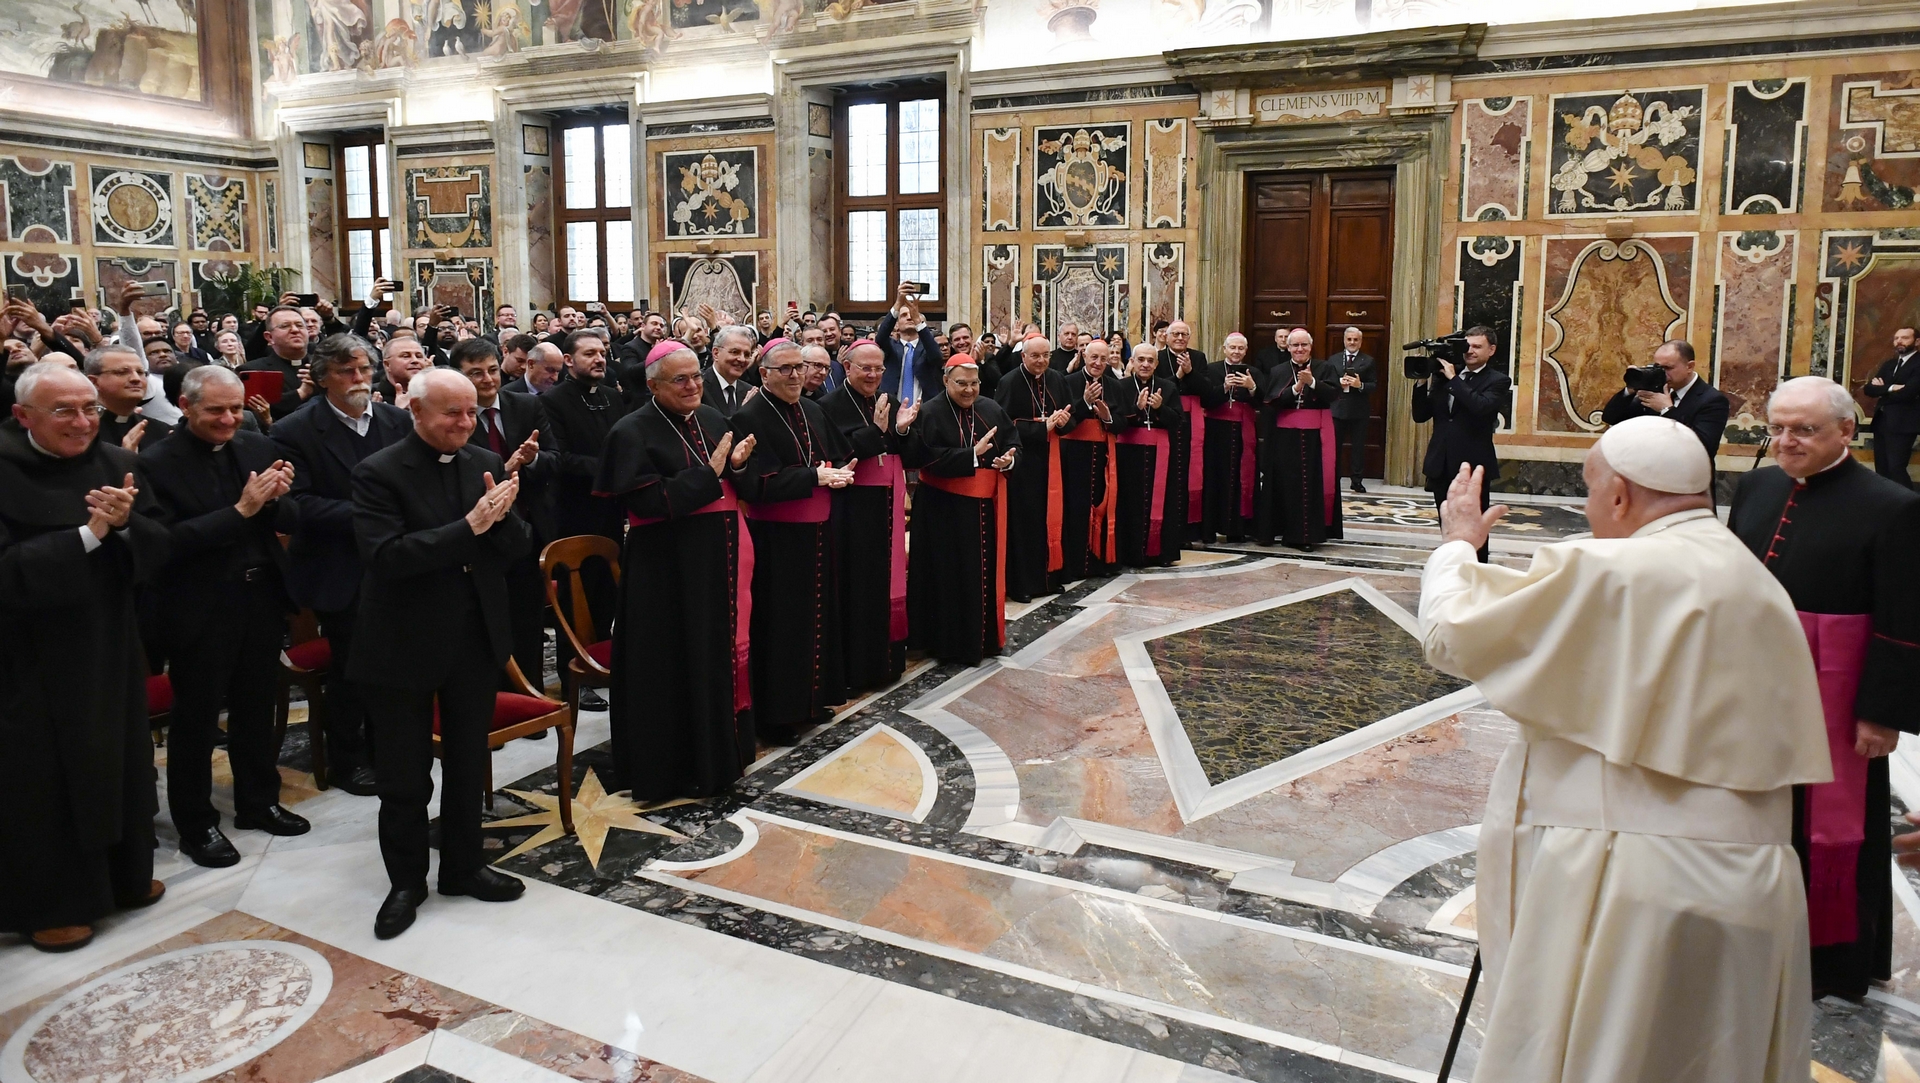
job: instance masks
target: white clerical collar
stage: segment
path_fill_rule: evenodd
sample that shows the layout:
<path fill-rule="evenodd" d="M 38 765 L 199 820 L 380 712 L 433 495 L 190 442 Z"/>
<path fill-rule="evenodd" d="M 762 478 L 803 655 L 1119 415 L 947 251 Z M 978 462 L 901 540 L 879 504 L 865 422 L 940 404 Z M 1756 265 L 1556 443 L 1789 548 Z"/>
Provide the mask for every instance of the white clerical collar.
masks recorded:
<path fill-rule="evenodd" d="M 1651 535 L 1688 521 L 1708 517 L 1715 517 L 1711 508 L 1695 508 L 1669 514 L 1656 519 L 1644 525 L 1633 533 L 1630 537 L 1637 538 Z"/>
<path fill-rule="evenodd" d="M 51 458 L 60 458 L 61 456 L 44 448 L 38 444 L 30 429 L 26 434 L 31 448 L 42 455 Z"/>
<path fill-rule="evenodd" d="M 340 421 L 356 431 L 356 435 L 365 436 L 369 428 L 372 417 L 372 411 L 371 404 L 356 418 L 345 413 L 328 397 L 326 403 Z"/>
<path fill-rule="evenodd" d="M 443 453 L 437 456 L 439 463 L 444 464 L 451 463 L 456 457 L 454 453 Z"/>

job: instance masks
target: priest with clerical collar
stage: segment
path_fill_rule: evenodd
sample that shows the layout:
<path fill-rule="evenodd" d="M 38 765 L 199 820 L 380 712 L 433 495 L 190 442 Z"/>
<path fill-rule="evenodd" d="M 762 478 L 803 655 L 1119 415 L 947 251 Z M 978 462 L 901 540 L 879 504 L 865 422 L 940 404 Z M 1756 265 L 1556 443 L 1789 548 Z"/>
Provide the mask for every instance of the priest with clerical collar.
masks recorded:
<path fill-rule="evenodd" d="M 1050 366 L 1051 344 L 1035 332 L 1020 343 L 1017 368 L 1012 366 L 999 385 L 996 401 L 1014 425 L 1022 452 L 1014 470 L 1008 476 L 1006 566 L 1007 597 L 1022 603 L 1060 588 L 1058 575 L 1064 564 L 1061 537 L 1063 517 L 1061 434 L 1077 420 L 1068 395 L 1066 376 Z"/>
<path fill-rule="evenodd" d="M 749 670 L 753 544 L 731 481 L 755 450 L 752 436 L 736 444 L 720 411 L 702 403 L 703 381 L 696 353 L 678 340 L 664 340 L 651 347 L 644 365 L 651 401 L 615 424 L 608 437 L 595 490 L 625 507 L 629 524 L 623 553 L 619 603 L 613 630 L 609 721 L 617 782 L 640 801 L 709 797 L 726 789 L 757 758 Z"/>
<path fill-rule="evenodd" d="M 1914 573 L 1920 552 L 1920 496 L 1854 460 L 1849 449 L 1856 430 L 1855 403 L 1844 387 L 1826 378 L 1809 376 L 1783 382 L 1768 401 L 1767 414 L 1775 464 L 1743 475 L 1733 501 L 1728 524 L 1786 589 L 1817 660 L 1833 782 L 1801 788 L 1795 795 L 1794 841 L 1807 867 L 1813 993 L 1857 999 L 1867 994 L 1871 981 L 1890 978 L 1893 910 L 1889 844 L 1890 786 L 1888 759 L 1902 733 L 1920 732 L 1920 577 Z"/>
<path fill-rule="evenodd" d="M 737 439 L 755 438 L 753 456 L 735 476 L 755 546 L 752 674 L 755 721 L 763 738 L 782 746 L 794 743 L 802 727 L 826 722 L 847 693 L 842 655 L 834 519 L 837 494 L 853 482 L 856 465 L 841 432 L 803 392 L 806 366 L 801 345 L 787 339 L 775 339 L 760 350 L 762 393 L 751 398 L 729 420 Z"/>
<path fill-rule="evenodd" d="M 146 692 L 148 667 L 134 618 L 134 590 L 154 579 L 168 559 L 168 534 L 153 517 L 153 499 L 136 483 L 134 453 L 96 439 L 101 412 L 95 388 L 80 372 L 64 364 L 41 362 L 28 366 L 16 381 L 12 417 L 0 426 L 0 727 L 16 805 L 0 822 L 0 863 L 9 873 L 0 890 L 0 929 L 24 935 L 40 951 L 70 951 L 91 942 L 94 923 L 118 909 L 150 905 L 165 891 L 153 873 L 157 802 Z"/>
<path fill-rule="evenodd" d="M 1421 584 L 1420 620 L 1426 656 L 1436 668 L 1468 680 L 1520 726 L 1491 782 L 1477 859 L 1479 940 L 1492 993 L 1475 1079 L 1487 1083 L 1677 1078 L 1731 1083 L 1805 1081 L 1811 1050 L 1806 896 L 1793 848 L 1794 787 L 1832 779 L 1815 668 L 1793 600 L 1713 514 L 1710 463 L 1694 433 L 1669 419 L 1641 416 L 1611 428 L 1588 453 L 1583 467 L 1592 537 L 1542 546 L 1524 571 L 1477 562 L 1476 550 L 1506 508 L 1480 509 L 1484 468 L 1462 466 L 1441 508 L 1443 543 L 1428 560 Z"/>
<path fill-rule="evenodd" d="M 1017 466 L 1022 451 L 1011 420 L 995 401 L 980 398 L 979 368 L 972 355 L 956 354 L 945 363 L 942 393 L 928 400 L 909 428 L 908 464 L 919 470 L 920 488 L 916 491 L 908 573 L 908 608 L 911 645 L 945 662 L 973 665 L 1003 650 L 1005 629 L 1006 474 Z"/>
<path fill-rule="evenodd" d="M 1274 411 L 1273 427 L 1265 433 L 1261 449 L 1263 473 L 1268 482 L 1255 509 L 1255 536 L 1264 544 L 1271 544 L 1277 536 L 1285 545 L 1310 550 L 1324 541 L 1343 537 L 1337 474 L 1336 436 L 1330 407 L 1341 392 L 1339 367 L 1312 359 L 1313 337 L 1304 328 L 1294 328 L 1287 336 L 1288 358 L 1268 375 L 1267 403 Z"/>
<path fill-rule="evenodd" d="M 1117 481 L 1114 435 L 1128 428 L 1131 402 L 1118 376 L 1112 370 L 1113 359 L 1106 341 L 1093 339 L 1081 346 L 1079 367 L 1065 377 L 1066 394 L 1075 420 L 1061 435 L 1062 513 L 1060 530 L 1062 562 L 1059 577 L 1062 584 L 1093 576 L 1111 574 L 1118 554 L 1115 541 Z"/>
<path fill-rule="evenodd" d="M 1120 564 L 1127 566 L 1170 565 L 1179 561 L 1187 521 L 1187 466 L 1184 443 L 1186 418 L 1176 382 L 1157 373 L 1163 352 L 1147 342 L 1135 347 L 1126 375 L 1120 381 L 1130 425 L 1116 437 L 1117 504 L 1116 533 Z"/>
<path fill-rule="evenodd" d="M 1249 362 L 1247 338 L 1237 331 L 1224 337 L 1221 360 L 1208 364 L 1201 396 L 1205 407 L 1203 456 L 1203 511 L 1197 537 L 1208 544 L 1221 537 L 1231 542 L 1240 542 L 1254 533 L 1257 489 L 1258 428 L 1261 404 L 1266 400 L 1268 370 Z"/>
<path fill-rule="evenodd" d="M 161 420 L 144 416 L 142 405 L 147 398 L 149 383 L 145 364 L 137 353 L 125 346 L 103 345 L 89 352 L 82 365 L 85 374 L 96 386 L 102 411 L 99 439 L 137 453 L 147 443 L 157 441 L 172 431 L 172 426 Z"/>
<path fill-rule="evenodd" d="M 843 366 L 844 380 L 819 401 L 824 414 L 840 431 L 856 461 L 854 481 L 839 496 L 843 509 L 838 560 L 844 652 L 848 689 L 881 687 L 898 678 L 904 669 L 908 627 L 907 612 L 906 488 L 898 428 L 911 425 L 919 409 L 912 405 L 896 409 L 879 386 L 885 372 L 885 353 L 871 339 L 862 339 L 849 346 Z"/>

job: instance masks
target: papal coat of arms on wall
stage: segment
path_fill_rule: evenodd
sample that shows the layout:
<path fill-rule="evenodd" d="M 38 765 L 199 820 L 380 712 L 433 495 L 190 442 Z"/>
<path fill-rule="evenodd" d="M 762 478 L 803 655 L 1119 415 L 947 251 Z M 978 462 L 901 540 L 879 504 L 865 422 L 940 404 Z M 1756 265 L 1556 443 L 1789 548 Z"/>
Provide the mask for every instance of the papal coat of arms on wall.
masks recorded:
<path fill-rule="evenodd" d="M 1125 227 L 1128 202 L 1128 157 L 1131 123 L 1090 126 L 1041 127 L 1035 129 L 1036 228 Z"/>
<path fill-rule="evenodd" d="M 1704 87 L 1554 96 L 1552 100 L 1553 150 L 1550 215 L 1680 212 L 1696 209 Z"/>
<path fill-rule="evenodd" d="M 667 236 L 672 237 L 729 236 L 755 237 L 760 235 L 757 211 L 757 148 L 747 147 L 708 151 L 668 152 L 661 154 Z"/>

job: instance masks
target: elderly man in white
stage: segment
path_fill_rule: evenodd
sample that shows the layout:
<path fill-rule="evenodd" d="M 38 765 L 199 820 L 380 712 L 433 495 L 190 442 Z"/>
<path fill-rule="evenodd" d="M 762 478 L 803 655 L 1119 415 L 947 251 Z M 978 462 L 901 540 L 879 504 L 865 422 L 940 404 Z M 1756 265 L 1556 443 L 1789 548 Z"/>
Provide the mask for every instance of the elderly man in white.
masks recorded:
<path fill-rule="evenodd" d="M 1521 725 L 1493 779 L 1479 845 L 1477 914 L 1492 999 L 1476 1082 L 1805 1083 L 1810 1057 L 1809 952 L 1800 865 L 1790 845 L 1791 786 L 1830 778 L 1815 669 L 1787 593 L 1710 510 L 1711 467 L 1697 437 L 1670 419 L 1648 416 L 1614 426 L 1588 452 L 1584 469 L 1593 536 L 1542 547 L 1524 572 L 1474 560 L 1505 507 L 1480 511 L 1481 470 L 1461 470 L 1443 508 L 1443 543 L 1426 564 L 1420 616 L 1427 658 L 1439 669 L 1476 682 L 1489 701 Z"/>

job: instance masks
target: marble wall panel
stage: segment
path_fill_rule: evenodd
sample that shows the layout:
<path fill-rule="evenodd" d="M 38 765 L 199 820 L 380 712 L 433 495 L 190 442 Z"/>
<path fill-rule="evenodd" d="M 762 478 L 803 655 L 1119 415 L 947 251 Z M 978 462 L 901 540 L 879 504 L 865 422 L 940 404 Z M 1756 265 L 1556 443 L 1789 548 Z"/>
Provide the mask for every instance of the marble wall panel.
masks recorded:
<path fill-rule="evenodd" d="M 1914 205 L 1915 188 L 1920 186 L 1920 70 L 1845 73 L 1833 77 L 1823 206 L 1829 211 L 1907 210 Z"/>
<path fill-rule="evenodd" d="M 416 258 L 411 261 L 411 283 L 413 308 L 417 311 L 433 305 L 452 305 L 464 316 L 478 320 L 484 330 L 492 330 L 495 311 L 494 288 L 494 263 L 490 257 L 468 256 L 448 259 L 432 258 Z"/>
<path fill-rule="evenodd" d="M 1522 305 L 1525 292 L 1521 277 L 1527 243 L 1526 237 L 1479 236 L 1459 239 L 1454 287 L 1454 330 L 1478 325 L 1495 329 L 1499 338 L 1490 366 L 1507 373 L 1512 381 L 1511 399 L 1502 419 L 1502 429 L 1511 432 L 1517 422 L 1515 406 L 1522 394 L 1522 386 L 1527 376 L 1514 364 L 1515 348 L 1522 331 Z"/>
<path fill-rule="evenodd" d="M 531 303 L 538 308 L 551 308 L 555 303 L 552 184 L 552 169 L 545 158 L 523 164 L 523 180 L 527 211 L 526 215 L 528 250 L 528 285 Z"/>
<path fill-rule="evenodd" d="M 74 163 L 22 156 L 0 156 L 0 204 L 4 204 L 4 214 L 0 214 L 0 240 L 24 242 L 74 243 L 73 204 L 76 170 Z"/>
<path fill-rule="evenodd" d="M 1126 228 L 1129 203 L 1128 178 L 1133 126 L 1130 121 L 1034 128 L 1035 229 L 1099 228 Z"/>
<path fill-rule="evenodd" d="M 1052 336 L 1065 322 L 1073 322 L 1084 328 L 1126 327 L 1128 318 L 1128 247 L 1120 243 L 1075 250 L 1057 246 L 1037 246 L 1034 250 L 1033 302 L 1043 331 Z"/>
<path fill-rule="evenodd" d="M 994 332 L 1004 343 L 1014 331 L 1014 325 L 1020 318 L 1017 300 L 1021 248 L 1017 245 L 989 245 L 982 249 L 982 300 L 983 326 L 980 330 Z"/>
<path fill-rule="evenodd" d="M 202 251 L 244 252 L 248 250 L 248 187 L 245 179 L 235 176 L 186 174 L 185 187 L 190 213 L 189 248 Z"/>
<path fill-rule="evenodd" d="M 1187 225 L 1187 119 L 1177 118 L 1148 119 L 1143 126 L 1145 143 L 1143 156 L 1145 165 L 1144 228 L 1181 228 Z"/>
<path fill-rule="evenodd" d="M 988 232 L 1017 230 L 1019 226 L 1021 131 L 1019 127 L 988 128 L 982 132 L 982 230 Z"/>
<path fill-rule="evenodd" d="M 758 291 L 758 273 L 763 254 L 755 252 L 732 252 L 710 256 L 691 254 L 670 254 L 663 257 L 669 309 L 674 312 L 696 309 L 700 304 L 711 304 L 716 311 L 727 313 L 738 319 L 746 318 L 744 314 L 754 312 Z"/>
<path fill-rule="evenodd" d="M 831 147 L 809 147 L 808 152 L 808 166 L 811 245 L 812 252 L 832 254 L 835 250 L 835 217 L 833 209 L 835 178 Z M 835 296 L 836 288 L 833 269 L 835 262 L 834 258 L 820 258 L 811 263 L 811 282 L 798 284 L 800 290 L 812 287 L 806 297 L 823 299 Z M 768 308 L 775 307 L 770 299 Z"/>
<path fill-rule="evenodd" d="M 1549 101 L 1552 136 L 1549 216 L 1685 213 L 1697 210 L 1702 118 L 1707 90 L 1696 86 L 1555 95 Z"/>
<path fill-rule="evenodd" d="M 338 290 L 339 272 L 336 238 L 334 184 L 331 177 L 308 177 L 304 178 L 309 258 L 308 289 L 324 296 L 335 296 Z"/>
<path fill-rule="evenodd" d="M 245 290 L 236 277 L 250 266 L 249 261 L 217 258 L 189 260 L 190 303 L 214 313 L 241 313 L 245 311 Z"/>
<path fill-rule="evenodd" d="M 1525 219 L 1528 173 L 1531 156 L 1531 96 L 1471 99 L 1461 104 L 1461 147 L 1458 179 L 1461 193 L 1460 221 Z"/>
<path fill-rule="evenodd" d="M 54 253 L 16 253 L 6 253 L 0 261 L 5 286 L 21 286 L 26 292 L 27 300 L 44 314 L 56 315 L 68 312 L 70 299 L 81 297 L 93 303 L 84 293 L 80 259 L 69 255 Z"/>
<path fill-rule="evenodd" d="M 1877 231 L 1827 231 L 1821 235 L 1819 258 L 1820 280 L 1816 296 L 1813 371 L 1842 383 L 1856 394 L 1880 363 L 1892 355 L 1891 341 L 1894 330 L 1920 321 L 1920 237 L 1912 230 L 1886 229 Z"/>
<path fill-rule="evenodd" d="M 406 208 L 406 248 L 420 249 L 488 248 L 493 244 L 493 220 L 491 167 L 484 164 L 410 166 L 401 170 L 401 189 Z"/>
<path fill-rule="evenodd" d="M 262 182 L 263 200 L 263 217 L 266 246 L 269 251 L 277 252 L 280 247 L 280 215 L 278 181 L 273 178 L 264 178 Z"/>
<path fill-rule="evenodd" d="M 1662 341 L 1685 335 L 1696 235 L 1640 237 L 1617 243 L 1600 237 L 1555 237 L 1546 239 L 1543 298 L 1548 305 L 1542 330 L 1542 369 L 1538 400 L 1538 427 L 1568 432 L 1598 432 L 1603 404 L 1620 386 L 1621 373 L 1630 365 L 1645 364 Z"/>
<path fill-rule="evenodd" d="M 736 148 L 664 152 L 660 156 L 660 197 L 664 233 L 668 238 L 725 236 L 751 238 L 760 237 L 759 148 L 751 146 Z"/>
<path fill-rule="evenodd" d="M 1731 409 L 1727 438 L 1738 443 L 1758 444 L 1764 434 L 1766 398 L 1787 371 L 1792 330 L 1799 234 L 1791 231 L 1754 231 L 1719 234 L 1716 250 L 1716 308 L 1710 381 L 1730 397 Z"/>
<path fill-rule="evenodd" d="M 1808 79 L 1771 79 L 1730 84 L 1723 175 L 1725 213 L 1775 214 L 1796 212 L 1799 206 L 1806 146 Z"/>
<path fill-rule="evenodd" d="M 1145 324 L 1149 327 L 1162 320 L 1171 321 L 1184 319 L 1186 314 L 1185 244 L 1181 242 L 1144 242 L 1141 247 L 1142 304 Z"/>
<path fill-rule="evenodd" d="M 177 243 L 174 177 L 168 172 L 95 165 L 89 169 L 92 241 L 96 246 L 174 247 Z"/>
<path fill-rule="evenodd" d="M 176 295 L 181 285 L 178 260 L 169 259 L 150 259 L 134 257 L 96 258 L 95 265 L 96 273 L 95 280 L 102 297 L 117 298 L 120 290 L 129 282 L 165 282 L 169 292 L 163 296 L 137 299 L 133 304 L 134 313 L 143 316 L 157 316 L 177 303 Z"/>

